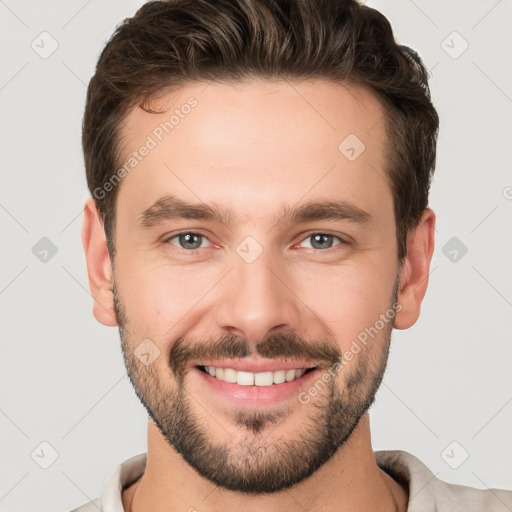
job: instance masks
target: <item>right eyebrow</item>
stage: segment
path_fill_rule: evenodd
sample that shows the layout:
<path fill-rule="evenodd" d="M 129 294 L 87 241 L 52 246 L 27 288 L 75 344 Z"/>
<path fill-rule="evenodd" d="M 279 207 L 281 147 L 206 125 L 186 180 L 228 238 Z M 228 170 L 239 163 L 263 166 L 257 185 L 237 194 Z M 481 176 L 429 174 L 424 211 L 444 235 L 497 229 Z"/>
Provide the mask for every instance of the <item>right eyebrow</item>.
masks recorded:
<path fill-rule="evenodd" d="M 229 225 L 233 223 L 234 216 L 233 212 L 229 209 L 220 210 L 201 203 L 189 203 L 173 196 L 164 196 L 158 200 L 140 214 L 137 221 L 138 226 L 142 228 L 149 228 L 154 226 L 165 220 L 169 220 L 182 218 L 186 219 L 216 221 Z"/>

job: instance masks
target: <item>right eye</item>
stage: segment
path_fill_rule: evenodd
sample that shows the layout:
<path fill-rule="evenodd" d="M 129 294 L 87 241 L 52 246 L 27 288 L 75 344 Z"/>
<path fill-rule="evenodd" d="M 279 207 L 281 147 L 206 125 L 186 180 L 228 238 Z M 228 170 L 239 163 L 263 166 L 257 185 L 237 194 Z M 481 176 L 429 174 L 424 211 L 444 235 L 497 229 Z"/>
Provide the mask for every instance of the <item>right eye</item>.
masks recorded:
<path fill-rule="evenodd" d="M 201 248 L 206 247 L 202 245 L 202 241 L 208 241 L 205 235 L 193 232 L 181 232 L 166 238 L 163 242 L 170 243 L 175 245 L 181 249 L 188 251 L 194 251 Z M 171 241 L 177 238 L 177 244 Z"/>

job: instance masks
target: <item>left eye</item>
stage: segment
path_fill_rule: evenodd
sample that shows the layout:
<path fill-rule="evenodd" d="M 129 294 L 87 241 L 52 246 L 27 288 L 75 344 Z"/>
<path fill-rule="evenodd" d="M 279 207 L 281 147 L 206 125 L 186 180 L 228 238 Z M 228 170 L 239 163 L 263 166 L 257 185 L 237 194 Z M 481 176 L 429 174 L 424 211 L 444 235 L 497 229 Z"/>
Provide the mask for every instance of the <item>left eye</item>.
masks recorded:
<path fill-rule="evenodd" d="M 311 240 L 311 248 L 316 249 L 328 249 L 336 245 L 340 245 L 343 241 L 337 236 L 324 233 L 313 233 L 304 239 L 302 243 L 308 240 Z M 339 240 L 337 244 L 333 244 L 335 239 Z"/>

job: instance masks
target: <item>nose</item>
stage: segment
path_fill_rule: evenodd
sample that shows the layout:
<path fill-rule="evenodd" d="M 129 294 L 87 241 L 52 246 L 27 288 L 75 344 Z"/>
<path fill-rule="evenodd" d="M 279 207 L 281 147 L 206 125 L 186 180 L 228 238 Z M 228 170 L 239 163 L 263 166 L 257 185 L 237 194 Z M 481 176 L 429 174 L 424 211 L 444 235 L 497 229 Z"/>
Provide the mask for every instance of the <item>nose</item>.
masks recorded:
<path fill-rule="evenodd" d="M 218 328 L 235 335 L 242 336 L 251 341 L 256 343 L 263 340 L 273 331 L 280 330 L 299 329 L 301 300 L 293 293 L 293 280 L 283 267 L 272 263 L 271 258 L 266 256 L 265 252 L 255 261 L 249 264 L 241 258 L 235 261 L 235 267 L 227 276 L 228 281 L 223 289 L 222 295 L 219 299 L 216 317 Z"/>

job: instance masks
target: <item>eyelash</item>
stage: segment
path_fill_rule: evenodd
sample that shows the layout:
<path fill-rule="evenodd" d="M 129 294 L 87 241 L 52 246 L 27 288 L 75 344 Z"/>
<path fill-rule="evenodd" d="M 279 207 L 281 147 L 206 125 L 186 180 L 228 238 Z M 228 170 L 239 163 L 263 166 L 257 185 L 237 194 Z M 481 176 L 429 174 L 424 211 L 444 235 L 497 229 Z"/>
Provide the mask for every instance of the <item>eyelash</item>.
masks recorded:
<path fill-rule="evenodd" d="M 340 248 L 340 246 L 347 245 L 347 241 L 336 235 L 321 231 L 311 231 L 305 235 L 297 245 L 301 243 L 315 235 L 325 235 L 332 238 L 336 239 L 340 242 L 333 246 L 326 249 L 321 249 L 309 248 L 313 251 L 318 252 L 328 252 L 331 250 L 336 250 L 336 247 Z M 207 236 L 203 234 L 191 231 L 182 231 L 164 239 L 163 243 L 170 244 L 173 239 L 177 238 L 181 235 L 185 235 L 187 234 L 200 236 L 204 239 L 209 240 Z M 200 249 L 204 249 L 206 247 L 201 247 L 194 249 L 185 249 L 181 247 L 175 246 L 181 252 L 190 254 L 193 253 L 197 253 Z"/>

